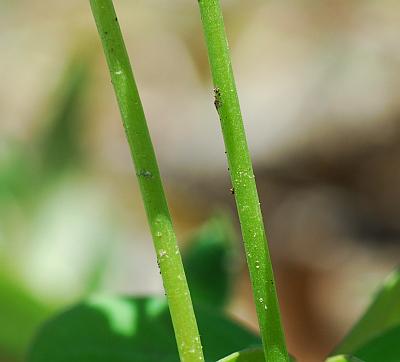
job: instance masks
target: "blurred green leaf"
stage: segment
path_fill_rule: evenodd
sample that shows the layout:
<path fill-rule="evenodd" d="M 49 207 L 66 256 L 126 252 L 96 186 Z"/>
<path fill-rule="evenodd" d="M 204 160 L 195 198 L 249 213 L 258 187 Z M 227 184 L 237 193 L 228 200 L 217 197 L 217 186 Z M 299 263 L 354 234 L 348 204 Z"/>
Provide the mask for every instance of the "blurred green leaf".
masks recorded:
<path fill-rule="evenodd" d="M 9 202 L 15 202 L 15 200 L 26 200 L 32 193 L 32 184 L 35 185 L 37 181 L 37 174 L 33 166 L 29 161 L 27 153 L 22 148 L 15 144 L 12 143 L 5 146 L 6 150 L 2 154 L 0 161 L 0 203 L 1 209 L 7 210 L 9 206 Z"/>
<path fill-rule="evenodd" d="M 44 129 L 39 136 L 34 136 L 32 144 L 21 144 L 10 141 L 2 147 L 6 148 L 0 159 L 0 209 L 8 209 L 8 202 L 22 202 L 26 204 L 34 199 L 40 200 L 40 190 L 47 184 L 42 181 L 48 181 L 67 166 L 78 165 L 83 158 L 80 148 L 78 135 L 82 127 L 83 114 L 82 109 L 86 86 L 89 74 L 89 63 L 81 53 L 73 56 L 62 75 L 60 82 L 49 99 L 44 115 L 40 118 L 46 118 Z"/>
<path fill-rule="evenodd" d="M 46 324 L 42 329 L 33 344 L 29 354 L 28 362 L 128 362 L 132 361 L 149 362 L 175 362 L 179 360 L 173 329 L 165 298 L 93 297 L 87 301 L 57 316 Z M 258 337 L 225 317 L 219 312 L 209 307 L 196 306 L 195 309 L 207 362 L 215 361 L 225 355 L 248 346 L 261 344 Z"/>
<path fill-rule="evenodd" d="M 42 118 L 46 118 L 45 132 L 32 136 L 32 142 L 22 144 L 15 141 L 9 141 L 2 145 L 4 149 L 0 156 L 0 243 L 5 247 L 0 249 L 0 264 L 3 270 L 3 258 L 9 264 L 13 261 L 6 273 L 0 269 L 0 348 L 1 354 L 13 359 L 20 359 L 24 353 L 37 328 L 48 316 L 51 311 L 49 307 L 36 300 L 28 290 L 22 286 L 22 282 L 9 276 L 11 270 L 18 269 L 18 261 L 14 263 L 13 254 L 7 255 L 8 247 L 13 247 L 21 240 L 25 241 L 24 230 L 33 219 L 32 214 L 43 200 L 43 193 L 48 191 L 48 182 L 66 165 L 71 161 L 75 162 L 82 157 L 79 153 L 76 132 L 81 125 L 82 117 L 82 101 L 89 71 L 88 62 L 79 53 L 74 55 L 61 76 L 62 80 L 54 91 L 50 101 Z"/>
<path fill-rule="evenodd" d="M 347 355 L 340 355 L 336 356 L 330 357 L 325 361 L 328 362 L 366 362 L 361 360 L 360 359 L 353 356 Z"/>
<path fill-rule="evenodd" d="M 0 273 L 0 350 L 4 351 L 8 356 L 17 358 L 23 355 L 36 330 L 43 321 L 47 318 L 50 313 L 50 308 L 44 305 L 32 297 L 30 293 L 20 286 L 18 282 L 13 280 L 4 273 Z"/>
<path fill-rule="evenodd" d="M 46 115 L 46 130 L 43 134 L 40 144 L 40 159 L 44 169 L 43 171 L 59 171 L 67 166 L 76 165 L 80 163 L 83 157 L 79 141 L 80 139 L 79 135 L 82 130 L 82 125 L 84 118 L 82 112 L 83 101 L 89 74 L 89 63 L 81 53 L 74 56 L 68 65 L 56 90 Z"/>
<path fill-rule="evenodd" d="M 219 362 L 265 362 L 264 352 L 262 347 L 258 347 L 254 348 L 250 348 L 237 352 L 233 353 L 230 355 L 218 361 Z M 291 356 L 289 356 L 291 362 L 295 362 L 295 359 Z"/>
<path fill-rule="evenodd" d="M 236 352 L 218 361 L 219 362 L 265 362 L 264 354 L 263 349 L 261 347 L 257 348 L 246 349 L 242 351 Z"/>
<path fill-rule="evenodd" d="M 400 270 L 396 270 L 386 279 L 383 285 L 373 299 L 371 304 L 365 313 L 335 350 L 335 353 L 340 354 L 345 353 L 354 354 L 355 350 L 364 345 L 373 338 L 379 335 L 384 331 L 400 323 Z M 398 361 L 400 361 L 399 355 Z"/>
<path fill-rule="evenodd" d="M 378 336 L 370 340 L 364 345 L 354 352 L 354 355 L 366 362 L 400 362 L 400 324 L 396 327 L 388 330 L 384 332 Z M 398 304 L 400 301 L 397 300 Z"/>
<path fill-rule="evenodd" d="M 200 230 L 191 242 L 190 246 L 185 252 L 183 256 L 183 260 L 192 298 L 195 302 L 199 302 L 221 308 L 225 306 L 229 299 L 232 285 L 233 245 L 234 234 L 231 226 L 227 218 L 223 217 L 215 217 L 205 224 Z"/>

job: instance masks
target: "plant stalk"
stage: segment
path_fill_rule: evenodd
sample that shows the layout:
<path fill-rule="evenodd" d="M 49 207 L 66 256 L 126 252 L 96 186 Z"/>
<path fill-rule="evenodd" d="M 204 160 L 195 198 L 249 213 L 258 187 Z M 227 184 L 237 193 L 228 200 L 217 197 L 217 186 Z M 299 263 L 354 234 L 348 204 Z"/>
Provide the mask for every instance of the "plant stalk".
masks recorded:
<path fill-rule="evenodd" d="M 104 50 L 127 138 L 130 148 L 155 248 L 171 315 L 180 358 L 182 362 L 204 361 L 201 343 L 192 303 L 179 250 L 158 167 L 145 116 L 140 98 L 113 4 L 112 0 L 89 0 Z"/>
<path fill-rule="evenodd" d="M 214 103 L 220 118 L 232 184 L 239 216 L 251 281 L 266 362 L 276 362 L 289 361 L 281 319 L 273 272 L 254 175 L 243 123 L 232 67 L 221 7 L 219 0 L 198 0 L 214 86 Z"/>

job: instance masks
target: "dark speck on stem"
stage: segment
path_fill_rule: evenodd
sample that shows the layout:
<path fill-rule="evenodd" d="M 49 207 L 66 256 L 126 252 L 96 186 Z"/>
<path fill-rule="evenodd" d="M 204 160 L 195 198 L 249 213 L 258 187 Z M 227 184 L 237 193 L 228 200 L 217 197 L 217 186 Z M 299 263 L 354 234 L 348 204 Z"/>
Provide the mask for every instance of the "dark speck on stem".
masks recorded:
<path fill-rule="evenodd" d="M 214 90 L 214 104 L 217 110 L 217 112 L 222 105 L 221 96 L 221 94 L 220 89 L 217 87 L 215 87 Z"/>

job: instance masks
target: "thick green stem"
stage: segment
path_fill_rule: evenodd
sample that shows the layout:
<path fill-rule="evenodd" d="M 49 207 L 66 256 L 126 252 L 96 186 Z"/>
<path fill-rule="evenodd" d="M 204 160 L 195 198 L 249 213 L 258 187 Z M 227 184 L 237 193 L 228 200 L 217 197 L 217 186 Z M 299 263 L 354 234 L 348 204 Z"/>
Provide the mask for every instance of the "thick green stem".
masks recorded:
<path fill-rule="evenodd" d="M 250 157 L 238 98 L 231 63 L 228 44 L 219 0 L 198 0 L 208 50 L 211 69 L 214 85 L 214 103 L 220 118 L 232 183 L 236 201 L 243 237 L 253 290 L 266 361 L 271 362 L 289 361 L 281 320 L 273 273 L 254 175 Z"/>
<path fill-rule="evenodd" d="M 128 56 L 113 5 L 112 0 L 90 0 L 91 7 L 102 42 L 119 106 L 125 130 L 135 167 L 156 251 L 173 324 L 181 361 L 189 362 L 196 361 L 204 361 L 200 339 L 190 295 L 177 242 L 163 188 L 155 155 L 142 106 Z"/>

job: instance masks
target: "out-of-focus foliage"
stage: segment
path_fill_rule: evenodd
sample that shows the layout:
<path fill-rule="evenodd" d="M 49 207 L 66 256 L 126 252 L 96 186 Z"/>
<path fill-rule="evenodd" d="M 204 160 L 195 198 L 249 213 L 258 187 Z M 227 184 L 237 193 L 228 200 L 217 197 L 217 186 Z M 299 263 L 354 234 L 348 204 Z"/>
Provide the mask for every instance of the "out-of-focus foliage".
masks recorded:
<path fill-rule="evenodd" d="M 257 347 L 259 348 L 252 348 L 246 349 L 242 351 L 236 352 L 218 361 L 219 362 L 265 362 L 264 352 L 263 351 L 262 347 Z M 293 357 L 289 356 L 291 362 L 295 362 L 295 359 Z"/>
<path fill-rule="evenodd" d="M 391 329 L 387 330 L 375 337 L 371 339 L 364 345 L 357 349 L 353 354 L 366 362 L 398 362 L 400 359 L 400 347 L 399 343 L 400 339 L 400 325 L 399 325 Z"/>
<path fill-rule="evenodd" d="M 33 135 L 28 145 L 9 140 L 0 158 L 0 262 L 1 266 L 0 277 L 0 362 L 3 354 L 13 360 L 20 360 L 26 351 L 27 346 L 37 328 L 49 314 L 53 307 L 51 299 L 47 300 L 33 291 L 26 279 L 25 270 L 27 275 L 37 273 L 37 270 L 26 271 L 32 257 L 40 248 L 33 236 L 38 228 L 38 218 L 49 197 L 64 181 L 62 177 L 69 171 L 68 179 L 79 168 L 84 158 L 80 145 L 79 132 L 83 118 L 83 101 L 89 74 L 89 66 L 86 58 L 80 54 L 71 58 L 54 93 L 46 106 L 46 110 L 36 117 L 45 119 L 42 132 Z M 96 289 L 104 271 L 106 252 L 101 250 L 101 243 L 99 243 L 92 264 L 87 266 L 86 273 L 87 277 L 82 280 L 84 290 Z M 42 266 L 49 262 L 48 257 L 42 253 Z M 56 214 L 52 213 L 47 230 L 52 228 L 51 220 L 56 218 Z M 47 240 L 49 246 L 56 240 Z M 57 211 L 63 213 L 62 205 Z M 71 264 L 71 269 L 79 267 Z"/>
<path fill-rule="evenodd" d="M 84 119 L 83 110 L 86 89 L 89 77 L 89 62 L 83 55 L 72 59 L 66 70 L 60 85 L 56 91 L 54 98 L 49 105 L 50 111 L 46 112 L 48 119 L 45 123 L 45 130 L 42 135 L 38 149 L 39 153 L 38 157 L 43 167 L 40 174 L 45 176 L 50 172 L 59 172 L 64 169 L 70 167 L 76 167 L 84 161 L 84 154 L 82 151 L 80 133 L 84 127 L 82 127 Z"/>
<path fill-rule="evenodd" d="M 116 362 L 138 361 L 145 362 L 176 362 L 179 358 L 168 308 L 164 298 L 149 298 L 95 297 L 54 318 L 43 327 L 33 345 L 28 358 L 28 362 L 41 362 L 45 361 L 60 362 L 107 362 L 111 361 Z M 248 346 L 259 344 L 260 340 L 257 336 L 236 324 L 211 307 L 199 305 L 195 307 L 206 360 L 210 362 L 216 360 L 232 351 Z"/>
<path fill-rule="evenodd" d="M 78 361 L 119 361 L 138 360 L 142 362 L 151 361 L 175 361 L 179 359 L 167 305 L 163 298 L 140 298 L 94 297 L 49 321 L 44 325 L 34 343 L 30 353 L 29 361 L 33 362 L 47 360 L 58 362 L 71 360 Z M 254 334 L 239 326 L 225 317 L 222 308 L 228 301 L 233 276 L 229 264 L 233 256 L 233 232 L 227 217 L 219 216 L 208 221 L 193 237 L 183 255 L 187 276 L 195 307 L 207 360 L 213 361 L 233 351 L 259 343 L 259 338 Z"/>
<path fill-rule="evenodd" d="M 389 350 L 400 358 L 400 343 L 391 345 L 393 338 L 399 337 L 395 327 L 400 325 L 400 270 L 395 270 L 385 281 L 383 285 L 374 297 L 371 304 L 365 313 L 348 334 L 336 349 L 336 353 L 350 353 L 365 358 L 374 347 L 384 345 L 386 340 L 388 344 L 384 349 Z M 390 361 L 382 356 L 380 361 Z"/>
<path fill-rule="evenodd" d="M 334 356 L 327 359 L 326 362 L 365 362 L 353 356 L 345 355 L 337 355 L 339 356 Z"/>
<path fill-rule="evenodd" d="M 15 280 L 10 279 L 4 271 L 0 271 L 0 351 L 4 352 L 6 356 L 22 358 L 25 349 L 39 324 L 50 314 L 52 309 L 48 306 L 37 300 Z M 0 361 L 2 360 L 0 354 Z"/>
<path fill-rule="evenodd" d="M 82 116 L 82 99 L 87 81 L 89 70 L 87 62 L 83 59 L 79 59 L 74 57 L 69 64 L 61 82 L 58 86 L 50 104 L 46 106 L 52 109 L 48 109 L 39 117 L 47 119 L 44 125 L 45 131 L 38 135 L 33 135 L 28 145 L 9 140 L 0 160 L 0 213 L 1 217 L 0 224 L 3 231 L 0 237 L 6 245 L 14 242 L 13 235 L 16 222 L 20 228 L 23 223 L 27 224 L 32 218 L 32 214 L 40 204 L 49 186 L 57 180 L 60 172 L 68 167 L 77 166 L 77 160 L 83 160 L 83 155 L 79 152 L 80 148 L 77 135 L 77 124 L 79 127 Z M 15 220 L 16 216 L 26 220 Z M 9 212 L 18 209 L 19 213 Z"/>
<path fill-rule="evenodd" d="M 85 59 L 73 57 L 68 65 L 60 83 L 42 115 L 36 117 L 46 118 L 46 122 L 42 122 L 44 129 L 39 135 L 33 135 L 28 146 L 11 141 L 0 159 L 0 210 L 7 210 L 9 200 L 22 204 L 26 204 L 30 201 L 40 202 L 41 197 L 50 183 L 56 181 L 59 173 L 67 168 L 76 167 L 84 158 L 79 141 L 79 129 L 82 125 L 82 118 L 83 98 L 89 74 L 89 67 Z"/>
<path fill-rule="evenodd" d="M 212 219 L 201 228 L 192 241 L 190 247 L 184 254 L 183 259 L 191 294 L 194 301 L 212 305 L 221 308 L 225 306 L 229 299 L 232 285 L 232 279 L 235 265 L 238 260 L 234 260 L 234 234 L 228 221 L 222 217 Z"/>
<path fill-rule="evenodd" d="M 261 348 L 251 348 L 253 349 L 248 349 L 238 352 L 236 352 L 218 361 L 219 362 L 263 362 L 265 361 L 263 349 Z"/>

